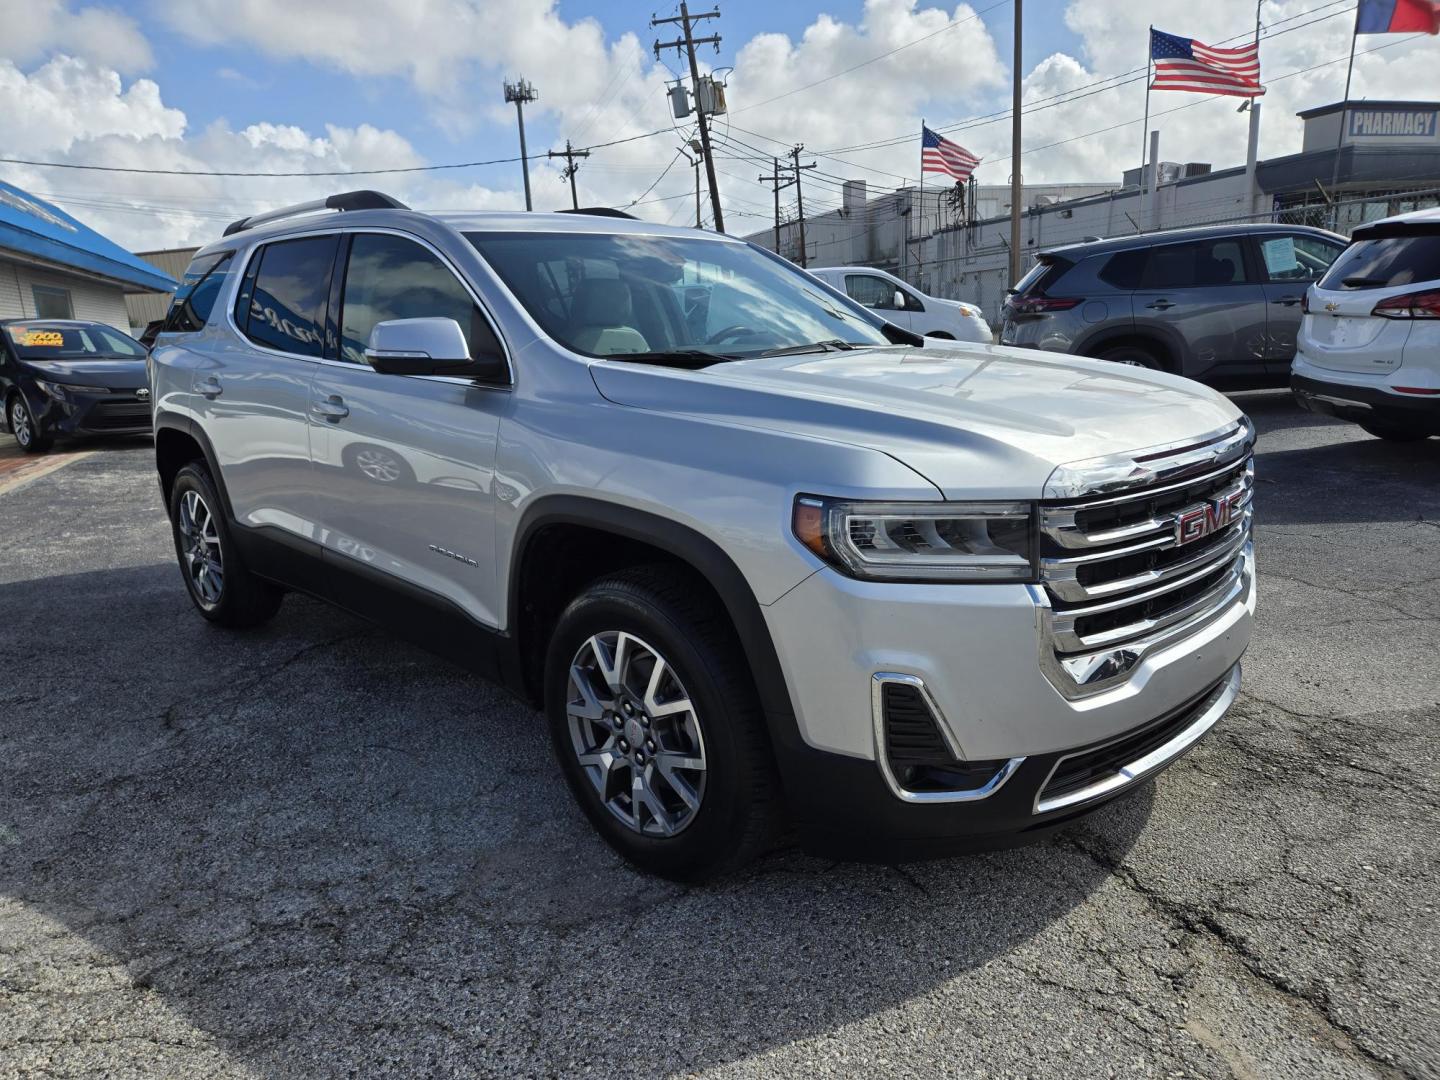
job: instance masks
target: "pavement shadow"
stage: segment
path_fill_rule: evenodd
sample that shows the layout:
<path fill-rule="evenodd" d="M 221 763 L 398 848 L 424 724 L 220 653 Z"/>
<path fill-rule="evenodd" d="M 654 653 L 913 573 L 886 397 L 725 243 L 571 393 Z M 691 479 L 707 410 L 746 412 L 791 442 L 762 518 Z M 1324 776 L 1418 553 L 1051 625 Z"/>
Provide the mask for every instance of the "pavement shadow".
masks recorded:
<path fill-rule="evenodd" d="M 265 630 L 242 635 L 209 628 L 190 611 L 175 568 L 168 564 L 0 585 L 0 651 L 28 676 L 5 692 L 0 727 L 0 894 L 82 938 L 127 980 L 216 1041 L 239 1066 L 267 1075 L 469 1074 L 674 1073 L 739 1059 L 770 1047 L 831 1032 L 1010 952 L 1062 918 L 1108 878 L 1105 869 L 1062 839 L 1012 851 L 895 867 L 835 864 L 784 851 L 725 883 L 690 890 L 637 875 L 608 852 L 570 802 L 537 716 L 492 687 L 337 611 L 295 596 Z M 1087 841 L 1123 858 L 1150 815 L 1149 787 L 1088 820 Z M 54 968 L 53 941 L 25 936 L 0 952 L 0 983 L 23 998 L 29 972 Z M 86 610 L 83 621 L 46 618 L 45 610 Z"/>

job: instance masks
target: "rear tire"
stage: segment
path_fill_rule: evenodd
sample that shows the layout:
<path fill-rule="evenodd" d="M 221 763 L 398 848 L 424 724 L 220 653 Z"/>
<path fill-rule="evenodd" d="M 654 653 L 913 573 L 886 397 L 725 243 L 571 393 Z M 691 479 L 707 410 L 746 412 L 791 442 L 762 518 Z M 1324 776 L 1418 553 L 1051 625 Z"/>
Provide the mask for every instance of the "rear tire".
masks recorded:
<path fill-rule="evenodd" d="M 547 649 L 544 683 L 546 712 L 554 749 L 571 791 L 596 830 L 618 853 L 643 870 L 675 880 L 699 880 L 732 870 L 763 852 L 776 838 L 780 815 L 779 783 L 756 690 L 737 638 L 722 609 L 692 574 L 670 566 L 625 569 L 590 584 L 561 614 Z"/>
<path fill-rule="evenodd" d="M 1424 440 L 1430 437 L 1428 432 L 1410 428 L 1378 424 L 1359 424 L 1361 428 L 1374 437 L 1394 442 L 1415 442 Z"/>
<path fill-rule="evenodd" d="M 1099 355 L 1100 359 L 1115 363 L 1159 371 L 1166 371 L 1166 366 L 1161 359 L 1145 347 L 1132 345 L 1125 345 L 1106 350 Z"/>
<path fill-rule="evenodd" d="M 197 461 L 180 468 L 171 487 L 170 510 L 172 533 L 183 579 L 193 603 L 202 616 L 217 624 L 234 628 L 252 627 L 267 621 L 279 610 L 284 591 L 252 574 L 246 567 L 230 533 L 222 503 L 205 466 Z"/>
<path fill-rule="evenodd" d="M 11 432 L 21 450 L 26 453 L 39 454 L 48 451 L 53 444 L 53 435 L 46 431 L 34 417 L 22 394 L 17 392 L 12 395 L 7 408 L 7 417 Z"/>

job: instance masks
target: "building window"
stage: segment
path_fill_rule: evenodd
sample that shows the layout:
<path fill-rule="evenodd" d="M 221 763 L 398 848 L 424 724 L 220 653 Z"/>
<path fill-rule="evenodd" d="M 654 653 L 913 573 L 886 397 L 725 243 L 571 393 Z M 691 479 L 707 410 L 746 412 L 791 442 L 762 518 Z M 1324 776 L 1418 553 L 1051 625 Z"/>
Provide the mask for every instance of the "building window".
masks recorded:
<path fill-rule="evenodd" d="M 49 319 L 70 319 L 74 318 L 70 291 L 64 288 L 36 285 L 32 289 L 36 318 Z"/>

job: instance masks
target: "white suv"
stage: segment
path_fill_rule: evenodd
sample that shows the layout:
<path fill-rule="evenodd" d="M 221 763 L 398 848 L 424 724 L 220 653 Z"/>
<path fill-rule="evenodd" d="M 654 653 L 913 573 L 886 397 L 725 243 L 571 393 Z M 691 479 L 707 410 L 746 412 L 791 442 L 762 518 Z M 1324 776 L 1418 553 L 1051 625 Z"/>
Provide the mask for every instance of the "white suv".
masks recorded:
<path fill-rule="evenodd" d="M 1354 421 L 1372 435 L 1400 442 L 1440 435 L 1440 209 L 1429 209 L 1378 221 L 1355 229 L 1351 244 L 1305 297 L 1303 320 L 1292 370 L 1292 389 L 1299 404 L 1306 409 Z"/>
<path fill-rule="evenodd" d="M 853 300 L 880 313 L 889 321 L 902 328 L 925 337 L 989 344 L 994 340 L 994 336 L 980 309 L 974 305 L 928 296 L 891 274 L 873 267 L 843 266 L 811 269 L 810 273 L 835 288 L 845 292 Z"/>
<path fill-rule="evenodd" d="M 1236 695 L 1255 602 L 1250 520 L 1252 427 L 1227 399 L 1184 379 L 1095 361 L 993 348 L 933 350 L 773 255 L 733 238 L 612 217 L 516 213 L 433 216 L 365 191 L 238 222 L 194 258 L 151 356 L 159 473 L 186 588 L 203 617 L 234 628 L 264 622 L 291 589 L 321 597 L 411 636 L 544 708 L 558 761 L 581 808 L 612 846 L 648 870 L 685 879 L 715 873 L 763 850 L 787 820 L 810 846 L 887 858 L 1036 838 L 1159 772 L 1211 729 Z"/>

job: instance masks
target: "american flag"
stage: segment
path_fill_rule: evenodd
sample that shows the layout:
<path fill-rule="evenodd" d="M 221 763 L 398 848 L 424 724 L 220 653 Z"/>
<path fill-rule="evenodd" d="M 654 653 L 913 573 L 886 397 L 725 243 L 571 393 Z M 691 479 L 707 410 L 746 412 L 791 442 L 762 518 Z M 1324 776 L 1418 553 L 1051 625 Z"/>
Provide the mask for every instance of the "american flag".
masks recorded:
<path fill-rule="evenodd" d="M 1154 77 L 1150 87 L 1156 90 L 1189 91 L 1231 96 L 1252 97 L 1265 94 L 1265 89 L 1259 83 L 1258 43 L 1253 41 L 1241 47 L 1231 49 L 1211 47 L 1193 39 L 1168 34 L 1151 28 L 1151 54 L 1154 64 Z"/>
<path fill-rule="evenodd" d="M 935 172 L 947 174 L 959 182 L 967 181 L 980 159 L 964 148 L 944 138 L 922 124 L 922 173 Z"/>

